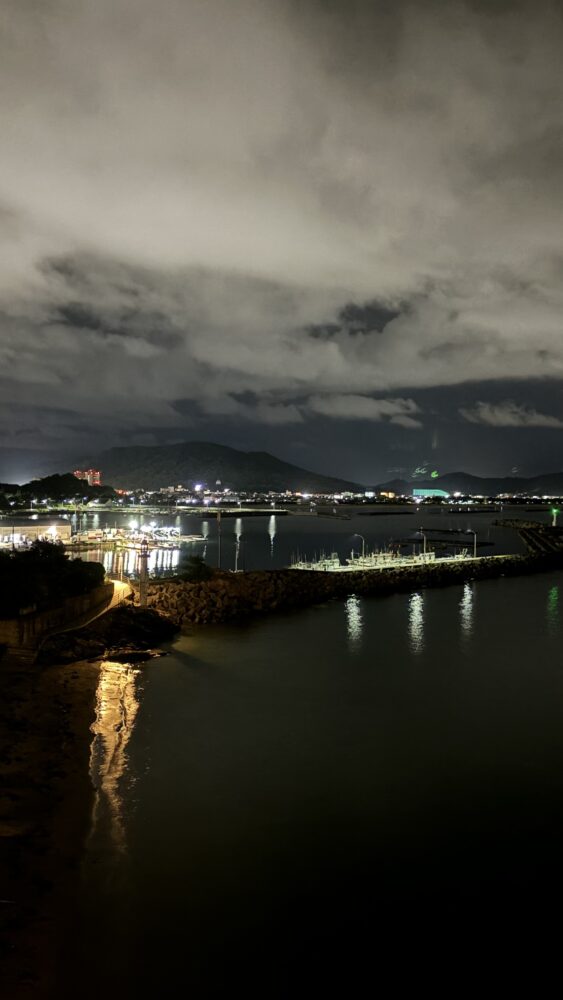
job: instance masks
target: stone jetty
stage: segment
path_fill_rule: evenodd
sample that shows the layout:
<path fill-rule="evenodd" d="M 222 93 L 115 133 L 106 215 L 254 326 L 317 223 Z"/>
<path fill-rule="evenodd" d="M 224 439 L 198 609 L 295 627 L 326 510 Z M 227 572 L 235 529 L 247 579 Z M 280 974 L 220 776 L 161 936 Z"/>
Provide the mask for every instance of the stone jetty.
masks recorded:
<path fill-rule="evenodd" d="M 563 553 L 536 555 L 508 555 L 428 564 L 396 569 L 358 571 L 353 573 L 338 573 L 286 569 L 235 573 L 217 572 L 208 580 L 191 581 L 174 578 L 150 583 L 147 594 L 148 606 L 164 614 L 181 626 L 223 623 L 236 619 L 305 607 L 354 594 L 364 596 L 382 596 L 396 592 L 461 583 L 467 580 L 478 580 L 529 574 L 563 568 Z"/>

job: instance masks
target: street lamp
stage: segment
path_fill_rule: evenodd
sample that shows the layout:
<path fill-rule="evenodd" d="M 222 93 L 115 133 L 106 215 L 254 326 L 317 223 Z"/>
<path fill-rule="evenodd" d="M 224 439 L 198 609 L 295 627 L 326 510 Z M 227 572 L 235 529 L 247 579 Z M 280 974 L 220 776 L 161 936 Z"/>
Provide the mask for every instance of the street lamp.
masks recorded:
<path fill-rule="evenodd" d="M 425 532 L 422 526 L 419 528 L 419 532 L 423 539 L 423 555 L 425 556 L 427 551 L 426 544 L 427 546 L 427 541 Z"/>
<path fill-rule="evenodd" d="M 473 536 L 473 558 L 477 558 L 477 534 L 475 530 L 471 529 L 467 529 L 466 533 L 474 535 Z"/>
<path fill-rule="evenodd" d="M 365 556 L 365 540 L 364 536 L 359 533 L 354 533 L 353 537 L 357 537 L 361 538 L 362 542 L 362 560 Z"/>
<path fill-rule="evenodd" d="M 142 608 L 147 606 L 147 593 L 148 571 L 148 564 L 149 552 L 147 540 L 145 538 L 141 541 L 140 554 L 140 570 L 139 593 L 139 604 Z"/>

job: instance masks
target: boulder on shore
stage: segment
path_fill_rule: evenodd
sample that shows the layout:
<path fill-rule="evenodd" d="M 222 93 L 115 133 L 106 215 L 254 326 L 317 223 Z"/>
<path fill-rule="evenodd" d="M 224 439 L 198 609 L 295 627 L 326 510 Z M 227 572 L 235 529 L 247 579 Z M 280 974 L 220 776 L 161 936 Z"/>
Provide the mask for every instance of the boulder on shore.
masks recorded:
<path fill-rule="evenodd" d="M 110 650 L 115 654 L 127 651 L 131 654 L 148 651 L 160 643 L 171 639 L 180 628 L 175 621 L 153 608 L 140 608 L 128 604 L 120 606 L 97 619 L 90 625 L 80 629 L 59 633 L 48 638 L 42 645 L 37 658 L 39 663 L 69 663 L 77 660 L 101 658 Z M 151 654 L 144 658 L 150 658 Z"/>

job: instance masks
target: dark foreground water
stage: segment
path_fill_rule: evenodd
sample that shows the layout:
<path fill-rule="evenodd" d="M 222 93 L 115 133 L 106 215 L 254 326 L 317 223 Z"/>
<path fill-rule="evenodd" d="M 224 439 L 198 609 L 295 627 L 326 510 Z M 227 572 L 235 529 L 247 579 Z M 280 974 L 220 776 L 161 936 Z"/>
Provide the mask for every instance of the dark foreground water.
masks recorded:
<path fill-rule="evenodd" d="M 338 981 L 345 995 L 397 991 L 406 980 L 427 988 L 454 972 L 451 995 L 492 956 L 515 976 L 538 928 L 546 951 L 558 933 L 563 885 L 559 868 L 563 842 L 563 576 L 547 575 L 367 600 L 357 598 L 241 627 L 206 630 L 176 642 L 171 656 L 138 668 L 108 664 L 102 670 L 91 769 L 98 796 L 83 866 L 83 894 L 77 911 L 75 953 L 82 996 L 188 996 L 323 993 Z"/>

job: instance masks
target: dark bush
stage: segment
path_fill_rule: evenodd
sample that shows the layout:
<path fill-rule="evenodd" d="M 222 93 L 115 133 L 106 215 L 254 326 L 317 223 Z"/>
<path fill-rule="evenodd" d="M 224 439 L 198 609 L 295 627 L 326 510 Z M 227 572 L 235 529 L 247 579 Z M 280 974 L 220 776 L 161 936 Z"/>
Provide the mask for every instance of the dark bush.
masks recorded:
<path fill-rule="evenodd" d="M 104 582 L 105 572 L 101 564 L 84 562 L 78 559 L 69 560 L 61 543 L 36 542 L 28 549 L 0 553 L 0 617 L 7 618 L 16 616 L 22 611 L 28 609 L 41 610 L 58 605 L 67 598 L 86 594 Z"/>
<path fill-rule="evenodd" d="M 200 581 L 210 579 L 214 574 L 214 570 L 205 562 L 201 556 L 193 555 L 186 555 L 185 550 L 181 552 L 178 570 L 178 575 L 180 579 L 187 581 Z"/>

